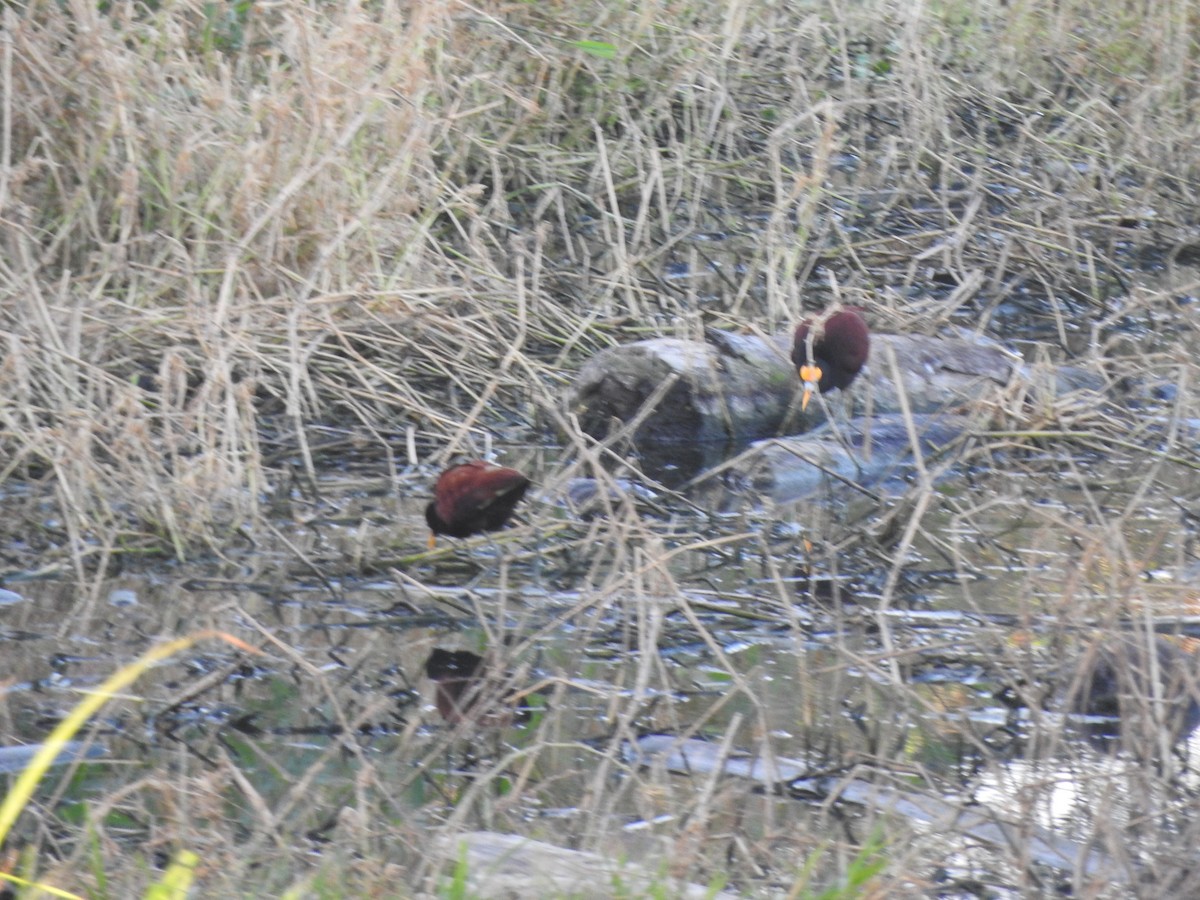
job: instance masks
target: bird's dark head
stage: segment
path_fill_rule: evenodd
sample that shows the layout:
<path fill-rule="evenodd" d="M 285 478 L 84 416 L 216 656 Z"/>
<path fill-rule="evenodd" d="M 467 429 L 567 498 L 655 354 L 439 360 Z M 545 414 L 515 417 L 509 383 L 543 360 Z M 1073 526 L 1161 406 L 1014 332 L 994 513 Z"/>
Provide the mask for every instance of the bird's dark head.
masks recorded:
<path fill-rule="evenodd" d="M 436 500 L 429 502 L 425 509 L 425 519 L 430 530 L 430 535 L 428 541 L 429 548 L 432 549 L 436 544 L 436 535 L 447 533 L 447 528 L 446 524 L 440 517 L 437 512 L 437 505 Z"/>
<path fill-rule="evenodd" d="M 431 531 L 435 534 L 443 533 L 445 529 L 445 525 L 438 515 L 436 507 L 436 501 L 430 501 L 425 508 L 425 519 Z"/>

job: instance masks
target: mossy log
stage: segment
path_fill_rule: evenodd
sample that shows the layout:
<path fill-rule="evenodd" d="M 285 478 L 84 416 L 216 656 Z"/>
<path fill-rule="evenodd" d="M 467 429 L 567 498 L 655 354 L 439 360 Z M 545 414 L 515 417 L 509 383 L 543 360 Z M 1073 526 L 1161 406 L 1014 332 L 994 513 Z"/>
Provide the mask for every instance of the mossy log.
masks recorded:
<path fill-rule="evenodd" d="M 800 409 L 801 384 L 789 358 L 791 334 L 762 337 L 709 329 L 706 342 L 669 338 L 652 339 L 603 350 L 581 368 L 573 387 L 570 404 L 585 431 L 598 438 L 610 434 L 615 427 L 635 422 L 634 441 L 643 445 L 743 441 L 777 435 L 802 433 L 826 422 L 825 403 L 813 402 L 803 414 Z M 1084 388 L 1096 390 L 1104 385 L 1100 378 L 1066 366 L 1053 370 L 1049 378 L 1041 378 L 1017 356 L 987 338 L 873 334 L 868 365 L 849 389 L 822 398 L 851 406 L 849 413 L 890 414 L 907 410 L 913 413 L 929 413 L 961 406 L 975 407 L 982 400 L 1009 390 L 1042 395 Z"/>

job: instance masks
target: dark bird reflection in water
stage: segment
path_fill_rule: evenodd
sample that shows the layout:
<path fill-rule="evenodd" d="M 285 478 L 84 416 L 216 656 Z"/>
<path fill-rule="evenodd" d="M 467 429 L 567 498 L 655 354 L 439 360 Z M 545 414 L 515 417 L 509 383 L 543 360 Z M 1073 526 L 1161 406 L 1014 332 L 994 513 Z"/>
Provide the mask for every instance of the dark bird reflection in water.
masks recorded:
<path fill-rule="evenodd" d="M 1132 748 L 1148 741 L 1154 746 L 1154 736 L 1164 727 L 1172 741 L 1187 737 L 1200 723 L 1200 703 L 1198 699 L 1200 668 L 1196 654 L 1160 635 L 1128 635 L 1098 639 L 1087 647 L 1075 670 L 1068 696 L 1071 711 L 1101 719 L 1087 724 L 1088 737 L 1102 743 L 1117 741 Z"/>
<path fill-rule="evenodd" d="M 484 658 L 470 651 L 462 650 L 456 651 L 434 648 L 425 664 L 426 675 L 435 685 L 435 701 L 439 714 L 450 726 L 468 722 L 484 728 L 501 728 L 527 724 L 533 710 L 526 702 L 526 694 L 511 690 L 505 677 L 491 678 Z"/>

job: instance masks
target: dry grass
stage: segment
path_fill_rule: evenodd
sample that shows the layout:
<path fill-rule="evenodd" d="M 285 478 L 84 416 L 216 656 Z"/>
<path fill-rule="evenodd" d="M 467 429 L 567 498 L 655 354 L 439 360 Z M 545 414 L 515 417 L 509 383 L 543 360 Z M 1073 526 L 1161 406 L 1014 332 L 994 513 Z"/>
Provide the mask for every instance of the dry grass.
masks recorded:
<path fill-rule="evenodd" d="M 6 7 L 0 41 L 0 485 L 6 509 L 0 540 L 18 570 L 64 570 L 88 590 L 63 621 L 90 623 L 101 587 L 124 559 L 214 555 L 232 562 L 242 541 L 283 546 L 297 569 L 335 583 L 348 557 L 359 571 L 392 573 L 412 603 L 471 618 L 520 666 L 546 634 L 569 634 L 549 689 L 554 709 L 519 749 L 500 750 L 474 779 L 427 778 L 461 734 L 426 740 L 410 722 L 394 740 L 406 773 L 394 779 L 349 738 L 270 789 L 248 785 L 223 744 L 205 747 L 210 765 L 177 778 L 159 772 L 99 805 L 138 824 L 147 847 L 185 845 L 204 853 L 207 884 L 268 894 L 297 884 L 316 896 L 364 895 L 438 879 L 422 848 L 434 829 L 521 826 L 523 792 L 550 771 L 537 800 L 573 807 L 576 844 L 594 849 L 620 815 L 670 815 L 685 827 L 654 832 L 683 875 L 800 890 L 799 859 L 816 858 L 814 884 L 834 883 L 854 853 L 826 849 L 829 818 L 795 832 L 779 798 L 745 799 L 713 782 L 704 793 L 620 762 L 620 742 L 645 726 L 702 732 L 712 720 L 738 745 L 837 715 L 848 664 L 875 681 L 852 688 L 864 711 L 862 732 L 828 739 L 849 757 L 892 760 L 909 726 L 943 701 L 909 690 L 908 631 L 838 640 L 833 658 L 798 657 L 792 678 L 828 689 L 792 719 L 728 652 L 713 613 L 727 592 L 721 569 L 755 570 L 763 587 L 741 614 L 777 619 L 802 636 L 788 580 L 798 541 L 769 534 L 755 511 L 714 523 L 679 503 L 674 519 L 650 519 L 601 490 L 602 516 L 568 524 L 531 512 L 536 549 L 506 547 L 492 595 L 441 590 L 365 523 L 340 545 L 301 545 L 280 521 L 305 520 L 290 492 L 365 455 L 403 496 L 426 488 L 404 468 L 556 434 L 564 446 L 541 485 L 549 495 L 580 474 L 612 487 L 617 453 L 580 435 L 562 401 L 573 370 L 600 346 L 657 334 L 699 335 L 708 323 L 773 331 L 835 298 L 867 306 L 878 325 L 936 333 L 951 324 L 1042 342 L 1030 356 L 1078 362 L 1174 392 L 1135 421 L 1070 398 L 1035 409 L 1010 396 L 996 413 L 1016 426 L 987 444 L 993 465 L 1025 480 L 943 498 L 926 482 L 881 515 L 812 509 L 803 523 L 826 538 L 816 555 L 885 572 L 882 605 L 889 606 L 915 546 L 969 575 L 985 557 L 1035 572 L 1012 607 L 1032 621 L 1053 595 L 1066 607 L 1104 599 L 1093 620 L 1113 624 L 1156 549 L 1186 557 L 1183 539 L 1129 537 L 1151 494 L 1161 499 L 1169 465 L 1197 463 L 1177 424 L 1196 414 L 1196 250 L 1200 89 L 1195 74 L 1200 21 L 1183 0 L 1128 5 L 1083 3 L 643 4 L 274 3 L 31 3 Z M 378 719 L 392 695 L 369 701 L 309 660 L 294 659 L 300 696 L 314 690 L 347 735 Z M 894 817 L 866 815 L 845 827 L 864 841 L 878 826 L 894 843 L 889 896 L 914 895 L 941 847 L 899 839 Z M 676 705 L 677 680 L 656 651 L 686 633 L 728 683 Z M 239 601 L 196 614 L 264 641 L 297 620 Z M 577 602 L 534 611 L 508 583 L 549 559 Z M 1121 454 L 1138 478 L 1111 508 L 1075 451 Z M 1019 519 L 1074 561 L 1042 577 L 1031 549 L 1009 547 L 998 520 Z M 1035 652 L 985 628 L 969 638 L 997 669 L 1026 673 Z M 1029 511 L 1029 484 L 1048 471 L 1081 485 L 1077 507 Z M 421 790 L 442 790 L 446 822 L 405 820 Z M 139 885 L 137 871 L 120 871 L 119 828 L 105 831 L 99 868 Z M 362 767 L 314 802 L 312 790 L 344 751 Z M 301 831 L 327 852 L 308 882 L 293 870 Z M 70 884 L 90 844 L 57 847 Z M 370 637 L 363 659 L 388 659 L 389 642 Z M 583 752 L 594 768 L 573 772 L 561 758 Z M 143 633 L 179 630 L 169 610 Z"/>
<path fill-rule="evenodd" d="M 1077 7 L 889 7 L 837 12 L 643 5 L 635 16 L 611 8 L 482 8 L 440 4 L 313 8 L 295 4 L 92 8 L 41 3 L 7 10 L 4 51 L 5 365 L 0 375 L 7 474 L 45 480 L 74 546 L 159 548 L 178 554 L 260 524 L 281 444 L 312 468 L 312 423 L 347 423 L 387 439 L 411 428 L 421 457 L 449 454 L 499 416 L 549 424 L 572 365 L 600 345 L 649 332 L 697 333 L 703 318 L 779 327 L 822 300 L 818 264 L 896 314 L 896 324 L 929 328 L 970 309 L 986 327 L 1005 302 L 1035 302 L 1073 353 L 1101 340 L 1111 298 L 1125 294 L 1126 225 L 1163 233 L 1147 243 L 1166 255 L 1194 202 L 1194 100 L 1186 74 L 1192 31 L 1186 7 L 1165 4 L 1137 23 L 1157 52 L 1130 38 L 1128 17 Z M 663 283 L 664 262 L 685 262 L 701 273 L 711 252 L 698 233 L 722 231 L 720 277 Z M 959 288 L 931 304 L 918 296 L 938 271 Z M 578 48 L 585 38 L 611 46 L 612 59 Z"/>

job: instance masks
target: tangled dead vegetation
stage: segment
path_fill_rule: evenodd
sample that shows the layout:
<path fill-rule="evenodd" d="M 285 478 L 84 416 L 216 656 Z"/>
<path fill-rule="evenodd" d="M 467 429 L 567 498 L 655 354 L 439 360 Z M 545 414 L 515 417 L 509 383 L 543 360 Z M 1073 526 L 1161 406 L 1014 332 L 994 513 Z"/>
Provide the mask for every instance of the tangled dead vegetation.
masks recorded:
<path fill-rule="evenodd" d="M 69 6 L 38 2 L 5 10 L 4 72 L 5 362 L 0 374 L 5 479 L 35 485 L 30 516 L 52 509 L 76 545 L 186 551 L 258 525 L 282 457 L 315 468 L 311 426 L 329 422 L 364 432 L 387 455 L 398 434 L 413 433 L 416 457 L 446 456 L 506 419 L 553 429 L 565 378 L 596 349 L 647 333 L 697 335 L 703 324 L 779 326 L 827 300 L 822 268 L 900 326 L 930 332 L 957 318 L 1002 334 L 1015 315 L 1031 318 L 1063 355 L 1101 355 L 1126 368 L 1128 324 L 1162 325 L 1175 289 L 1134 287 L 1127 269 L 1148 259 L 1168 269 L 1191 259 L 1195 237 L 1179 225 L 1195 201 L 1195 102 L 1188 88 L 1192 22 L 1169 6 L 1141 26 L 1158 34 L 1154 55 L 1129 39 L 1122 13 L 981 6 L 952 12 L 876 4 L 827 20 L 815 10 L 695 7 L 683 19 L 653 4 L 632 17 L 604 9 L 469 8 L 447 3 L 388 6 Z M 1174 381 L 1178 355 L 1168 343 L 1138 358 Z"/>

